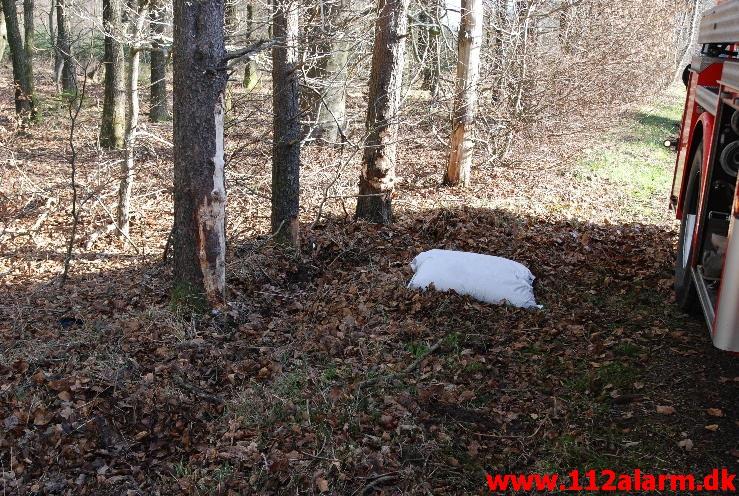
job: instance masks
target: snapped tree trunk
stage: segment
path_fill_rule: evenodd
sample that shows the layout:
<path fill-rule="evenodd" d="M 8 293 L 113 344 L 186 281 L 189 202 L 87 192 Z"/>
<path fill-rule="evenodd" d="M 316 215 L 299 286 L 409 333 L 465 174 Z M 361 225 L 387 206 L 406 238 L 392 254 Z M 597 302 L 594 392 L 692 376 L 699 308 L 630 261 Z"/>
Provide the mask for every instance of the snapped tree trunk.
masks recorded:
<path fill-rule="evenodd" d="M 259 76 L 256 57 L 251 57 L 246 62 L 243 83 L 243 87 L 248 91 L 254 90 L 259 82 Z M 247 42 L 251 42 L 253 38 L 254 22 L 254 5 L 249 2 L 246 6 L 247 38 Z"/>
<path fill-rule="evenodd" d="M 77 93 L 76 74 L 76 70 L 71 50 L 68 16 L 66 4 L 66 0 L 56 0 L 57 8 L 57 46 L 64 63 L 61 75 L 62 88 L 63 92 L 73 95 Z"/>
<path fill-rule="evenodd" d="M 174 300 L 197 309 L 221 306 L 225 300 L 225 214 L 226 196 L 224 170 L 224 92 L 227 80 L 224 37 L 224 0 L 196 2 L 189 0 L 174 0 L 174 82 L 173 86 L 174 106 L 174 222 L 173 237 L 174 259 Z"/>
<path fill-rule="evenodd" d="M 27 61 L 19 26 L 16 7 L 14 0 L 2 0 L 3 13 L 6 23 L 9 46 L 11 53 L 15 94 L 15 103 L 16 113 L 21 119 L 24 124 L 35 118 L 35 108 L 32 82 L 29 78 L 29 71 L 27 67 Z"/>
<path fill-rule="evenodd" d="M 166 76 L 167 74 L 167 63 L 168 55 L 166 51 L 165 45 L 161 43 L 165 28 L 163 12 L 164 6 L 163 2 L 160 0 L 151 3 L 151 17 L 150 26 L 153 46 L 150 58 L 151 63 L 150 78 L 151 82 L 149 119 L 153 122 L 169 121 L 171 117 L 168 109 Z"/>
<path fill-rule="evenodd" d="M 315 61 L 308 69 L 306 75 L 308 88 L 305 94 L 309 115 L 307 126 L 308 137 L 329 144 L 340 144 L 344 142 L 347 121 L 346 116 L 346 89 L 349 42 L 342 26 L 348 6 L 347 0 L 322 0 L 317 3 L 313 17 L 319 19 L 317 29 L 312 30 L 311 47 Z"/>
<path fill-rule="evenodd" d="M 130 32 L 132 42 L 129 48 L 129 60 L 126 77 L 127 101 L 125 137 L 125 157 L 122 163 L 118 197 L 117 220 L 119 236 L 129 239 L 130 223 L 131 196 L 135 174 L 135 143 L 138 124 L 139 106 L 138 84 L 140 60 L 140 43 L 145 19 L 146 5 L 146 0 L 140 0 L 136 12 L 130 20 L 131 27 Z"/>
<path fill-rule="evenodd" d="M 455 185 L 461 183 L 465 186 L 469 186 L 474 145 L 474 129 L 477 100 L 477 88 L 479 77 L 480 54 L 483 31 L 483 0 L 461 0 L 461 18 L 458 41 L 458 54 L 456 92 L 453 115 L 451 143 L 449 160 L 444 182 L 449 185 Z"/>
<path fill-rule="evenodd" d="M 120 40 L 123 34 L 122 21 L 122 0 L 103 0 L 103 16 L 105 33 L 104 48 L 105 52 L 104 57 L 105 70 L 104 81 L 104 98 L 100 134 L 100 143 L 104 148 L 113 149 L 123 149 L 125 142 L 126 98 L 125 65 L 125 54 L 123 45 Z"/>
<path fill-rule="evenodd" d="M 272 170 L 272 205 L 271 218 L 272 230 L 277 241 L 298 247 L 299 241 L 299 182 L 300 154 L 299 63 L 298 41 L 299 33 L 299 4 L 294 0 L 273 0 L 273 32 L 277 42 L 272 51 L 273 63 L 273 126 L 274 132 Z"/>
<path fill-rule="evenodd" d="M 4 56 L 5 50 L 7 46 L 7 34 L 6 23 L 5 18 L 3 13 L 2 4 L 0 4 L 0 62 L 2 61 Z"/>
<path fill-rule="evenodd" d="M 366 134 L 362 170 L 359 182 L 359 194 L 356 213 L 357 217 L 373 222 L 386 224 L 392 221 L 391 201 L 396 179 L 395 171 L 396 167 L 398 123 L 400 106 L 405 49 L 405 40 L 407 36 L 409 0 L 379 0 L 369 88 L 369 99 L 366 122 Z"/>

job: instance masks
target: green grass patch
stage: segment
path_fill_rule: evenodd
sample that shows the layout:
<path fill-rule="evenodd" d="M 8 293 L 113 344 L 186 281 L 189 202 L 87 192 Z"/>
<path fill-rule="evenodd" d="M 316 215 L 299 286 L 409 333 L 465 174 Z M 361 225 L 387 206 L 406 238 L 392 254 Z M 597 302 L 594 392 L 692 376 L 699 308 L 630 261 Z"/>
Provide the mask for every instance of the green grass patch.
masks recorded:
<path fill-rule="evenodd" d="M 679 124 L 682 116 L 683 93 L 676 90 L 669 93 L 667 97 L 656 105 L 640 109 L 634 113 L 632 123 L 625 128 L 621 128 L 606 137 L 608 144 L 591 151 L 581 162 L 581 167 L 576 176 L 588 176 L 601 178 L 622 187 L 629 200 L 628 212 L 645 215 L 652 214 L 651 202 L 655 197 L 668 191 L 671 185 L 675 153 L 664 146 L 664 140 L 677 137 Z"/>

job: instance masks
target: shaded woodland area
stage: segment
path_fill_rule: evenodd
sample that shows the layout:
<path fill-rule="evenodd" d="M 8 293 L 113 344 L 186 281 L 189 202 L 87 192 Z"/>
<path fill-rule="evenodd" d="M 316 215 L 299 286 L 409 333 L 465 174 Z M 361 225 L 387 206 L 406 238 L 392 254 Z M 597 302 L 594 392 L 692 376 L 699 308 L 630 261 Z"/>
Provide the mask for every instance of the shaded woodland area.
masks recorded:
<path fill-rule="evenodd" d="M 692 53 L 696 21 L 710 2 L 681 0 L 377 0 L 173 1 L 1 0 L 0 78 L 0 484 L 5 494 L 338 494 L 482 494 L 487 473 L 562 472 L 587 468 L 702 474 L 715 467 L 737 467 L 739 366 L 711 347 L 701 322 L 678 313 L 671 293 L 676 225 L 666 207 L 673 157 L 660 143 L 676 133 L 684 92 L 672 85 Z M 483 304 L 458 294 L 407 289 L 412 258 L 433 247 L 496 255 L 526 264 L 536 276 L 538 311 Z"/>

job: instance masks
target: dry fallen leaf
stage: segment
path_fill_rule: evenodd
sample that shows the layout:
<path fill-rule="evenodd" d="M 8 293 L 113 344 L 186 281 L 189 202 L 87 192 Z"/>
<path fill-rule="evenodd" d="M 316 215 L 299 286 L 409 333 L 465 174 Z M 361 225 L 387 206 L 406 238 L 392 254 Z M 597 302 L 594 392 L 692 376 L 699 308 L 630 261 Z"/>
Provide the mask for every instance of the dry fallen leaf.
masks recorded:
<path fill-rule="evenodd" d="M 329 491 L 329 484 L 327 480 L 322 478 L 318 478 L 317 480 L 316 478 L 316 485 L 320 492 L 324 493 Z"/>
<path fill-rule="evenodd" d="M 678 442 L 678 446 L 686 451 L 690 451 L 693 449 L 694 445 L 693 441 L 690 439 L 685 439 Z"/>
<path fill-rule="evenodd" d="M 674 407 L 670 406 L 663 406 L 661 405 L 656 407 L 656 409 L 657 413 L 665 415 L 673 415 L 676 411 Z"/>

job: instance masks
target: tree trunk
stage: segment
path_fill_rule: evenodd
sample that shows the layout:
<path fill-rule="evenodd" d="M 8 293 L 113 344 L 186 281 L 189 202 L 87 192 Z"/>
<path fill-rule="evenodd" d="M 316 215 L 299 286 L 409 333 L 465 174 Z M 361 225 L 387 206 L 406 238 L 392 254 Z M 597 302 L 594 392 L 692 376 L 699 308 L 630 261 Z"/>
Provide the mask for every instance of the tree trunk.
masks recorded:
<path fill-rule="evenodd" d="M 227 77 L 224 59 L 225 54 L 224 33 L 224 0 L 197 2 L 186 0 L 174 0 L 174 92 L 174 223 L 173 236 L 174 258 L 174 300 L 200 310 L 207 306 L 216 307 L 225 303 L 225 212 L 226 196 L 224 172 L 224 93 Z"/>
<path fill-rule="evenodd" d="M 479 77 L 480 54 L 483 31 L 483 0 L 461 0 L 461 18 L 458 41 L 458 54 L 456 93 L 453 116 L 450 154 L 444 182 L 449 185 L 455 185 L 461 183 L 465 186 L 469 186 L 474 144 L 474 129 L 477 98 L 477 88 Z"/>
<path fill-rule="evenodd" d="M 56 0 L 51 0 L 48 15 L 48 24 L 50 45 L 53 49 L 54 58 L 53 59 L 53 76 L 57 93 L 61 93 L 61 81 L 63 66 L 63 60 L 57 46 L 57 38 L 55 17 L 56 9 Z"/>
<path fill-rule="evenodd" d="M 346 125 L 346 89 L 349 42 L 343 29 L 342 22 L 349 3 L 345 0 L 320 0 L 316 8 L 315 16 L 320 24 L 313 31 L 313 44 L 315 63 L 307 70 L 308 90 L 305 95 L 309 112 L 308 133 L 310 138 L 329 144 L 341 144 L 344 140 Z"/>
<path fill-rule="evenodd" d="M 130 20 L 131 25 L 130 34 L 133 41 L 129 49 L 130 59 L 128 64 L 126 78 L 127 100 L 125 138 L 125 155 L 121 170 L 121 178 L 119 189 L 117 215 L 118 231 L 120 236 L 128 239 L 130 228 L 130 211 L 131 195 L 134 181 L 135 171 L 134 153 L 139 114 L 139 105 L 138 84 L 140 60 L 140 40 L 144 25 L 147 0 L 140 0 L 136 14 Z"/>
<path fill-rule="evenodd" d="M 123 44 L 119 41 L 123 33 L 122 22 L 122 0 L 104 0 L 103 7 L 103 15 L 105 34 L 104 46 L 105 52 L 104 99 L 100 135 L 101 146 L 110 149 L 122 149 L 125 144 L 126 97 L 125 66 L 125 54 Z"/>
<path fill-rule="evenodd" d="M 153 122 L 169 121 L 171 117 L 168 109 L 166 76 L 167 72 L 167 63 L 168 55 L 164 46 L 160 41 L 165 29 L 164 23 L 163 12 L 164 4 L 160 1 L 151 2 L 151 33 L 153 41 L 153 49 L 151 53 L 151 69 L 150 73 L 151 79 L 150 104 L 149 119 Z"/>
<path fill-rule="evenodd" d="M 3 59 L 4 55 L 7 44 L 7 34 L 6 23 L 5 18 L 3 14 L 2 4 L 0 4 L 0 63 Z"/>
<path fill-rule="evenodd" d="M 56 0 L 57 6 L 57 46 L 64 61 L 64 65 L 62 71 L 62 88 L 63 92 L 73 95 L 77 93 L 76 74 L 76 70 L 71 50 L 69 26 L 66 9 L 66 0 Z"/>
<path fill-rule="evenodd" d="M 356 214 L 360 218 L 373 222 L 386 224 L 392 221 L 391 201 L 396 179 L 395 173 L 397 152 L 398 114 L 400 108 L 405 46 L 405 39 L 407 35 L 409 0 L 379 0 L 369 88 L 369 100 L 366 123 L 366 137 Z"/>
<path fill-rule="evenodd" d="M 439 9 L 438 0 L 426 0 L 423 5 L 424 9 L 420 17 L 424 25 L 421 29 L 420 43 L 419 44 L 421 58 L 423 65 L 422 74 L 423 78 L 422 83 L 422 89 L 427 90 L 431 93 L 432 97 L 436 97 L 439 91 L 440 75 L 441 71 L 440 66 L 440 47 L 439 38 L 441 30 L 441 26 L 439 22 Z"/>
<path fill-rule="evenodd" d="M 246 62 L 243 83 L 244 89 L 251 91 L 259 84 L 259 76 L 256 57 L 251 57 Z M 246 5 L 247 38 L 247 42 L 251 42 L 253 38 L 254 22 L 254 6 L 251 2 Z"/>
<path fill-rule="evenodd" d="M 2 0 L 3 12 L 6 23 L 9 46 L 11 52 L 15 93 L 15 106 L 17 115 L 22 119 L 23 125 L 35 118 L 35 108 L 32 81 L 28 79 L 29 72 L 27 68 L 27 62 L 17 16 L 16 6 L 14 0 Z"/>
<path fill-rule="evenodd" d="M 33 61 L 35 50 L 35 44 L 34 7 L 34 0 L 23 0 L 24 16 L 24 48 L 26 59 L 26 72 L 31 94 L 35 95 L 34 88 L 34 80 Z"/>
<path fill-rule="evenodd" d="M 299 33 L 299 4 L 294 0 L 273 0 L 273 32 L 277 42 L 272 52 L 273 62 L 273 126 L 274 130 L 272 172 L 272 212 L 271 219 L 272 229 L 276 240 L 297 247 L 299 243 L 299 180 L 300 156 L 299 61 L 298 41 Z"/>

